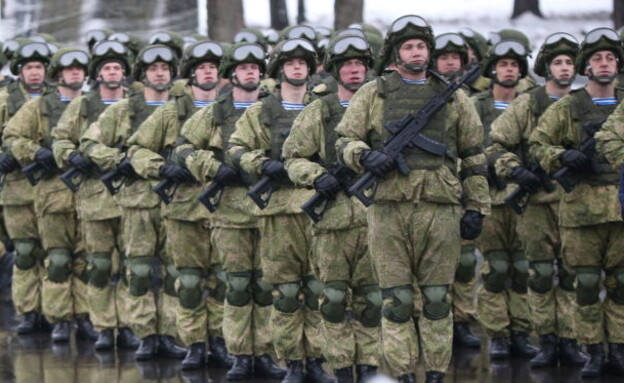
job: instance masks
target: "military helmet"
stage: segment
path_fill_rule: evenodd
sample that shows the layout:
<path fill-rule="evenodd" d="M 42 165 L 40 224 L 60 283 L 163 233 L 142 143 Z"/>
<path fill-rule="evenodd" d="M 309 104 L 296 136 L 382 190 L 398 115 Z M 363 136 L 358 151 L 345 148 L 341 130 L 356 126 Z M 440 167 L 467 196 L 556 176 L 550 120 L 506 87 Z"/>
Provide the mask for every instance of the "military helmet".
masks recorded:
<path fill-rule="evenodd" d="M 458 53 L 460 57 L 463 67 L 468 63 L 468 45 L 461 35 L 457 33 L 444 33 L 436 36 L 435 41 L 435 45 L 434 49 L 432 53 L 432 58 L 435 59 L 441 55 L 447 53 Z"/>
<path fill-rule="evenodd" d="M 280 32 L 280 40 L 282 41 L 290 39 L 294 39 L 299 38 L 306 39 L 315 44 L 317 38 L 317 34 L 314 28 L 306 25 L 296 25 L 294 26 L 290 26 L 286 28 Z"/>
<path fill-rule="evenodd" d="M 531 46 L 530 41 L 527 35 L 520 31 L 515 29 L 502 29 L 496 33 L 490 35 L 490 41 L 492 46 L 503 40 L 515 40 L 523 44 L 529 54 L 527 55 L 531 58 Z"/>
<path fill-rule="evenodd" d="M 151 65 L 159 61 L 167 63 L 171 72 L 172 81 L 175 76 L 177 68 L 178 60 L 176 53 L 172 48 L 166 45 L 158 44 L 153 44 L 145 47 L 139 52 L 133 65 L 132 74 L 135 79 L 139 81 L 143 80 L 145 74 L 145 70 Z"/>
<path fill-rule="evenodd" d="M 7 61 L 10 61 L 20 45 L 20 43 L 18 39 L 11 39 L 5 41 L 1 52 L 3 54 Z"/>
<path fill-rule="evenodd" d="M 426 42 L 430 49 L 434 46 L 434 37 L 432 28 L 424 18 L 414 15 L 406 15 L 395 20 L 388 29 L 384 42 L 385 49 L 398 49 L 403 42 L 409 39 L 420 39 Z"/>
<path fill-rule="evenodd" d="M 474 52 L 477 57 L 477 61 L 481 62 L 486 56 L 488 48 L 487 41 L 483 35 L 470 28 L 461 28 L 459 33 L 464 39 L 469 46 Z"/>
<path fill-rule="evenodd" d="M 315 48 L 312 42 L 303 38 L 295 38 L 282 41 L 277 45 L 271 54 L 269 61 L 267 72 L 268 76 L 274 78 L 278 78 L 282 65 L 286 61 L 293 58 L 301 58 L 305 60 L 309 68 L 309 75 L 315 73 L 316 69 L 316 63 L 317 57 Z"/>
<path fill-rule="evenodd" d="M 219 68 L 219 73 L 222 78 L 228 78 L 231 74 L 236 66 L 237 65 L 243 63 L 255 63 L 260 66 L 261 74 L 264 74 L 266 70 L 266 54 L 262 46 L 256 43 L 244 42 L 239 42 L 228 47 Z"/>
<path fill-rule="evenodd" d="M 181 58 L 183 53 L 184 41 L 183 37 L 179 34 L 175 32 L 169 31 L 158 31 L 151 35 L 148 41 L 149 45 L 163 45 L 167 46 L 173 50 L 176 55 L 177 59 Z"/>
<path fill-rule="evenodd" d="M 37 35 L 31 36 L 28 38 L 33 41 L 46 43 L 50 42 L 53 43 L 57 42 L 57 40 L 52 34 L 46 33 L 38 33 Z"/>
<path fill-rule="evenodd" d="M 383 34 L 378 28 L 371 24 L 362 22 L 363 23 L 354 23 L 349 25 L 348 27 L 351 28 L 355 28 L 363 30 L 366 34 L 372 34 L 376 35 L 381 39 L 383 39 Z"/>
<path fill-rule="evenodd" d="M 143 41 L 136 36 L 123 32 L 117 32 L 108 36 L 105 40 L 118 41 L 123 44 L 131 51 L 132 55 L 136 56 L 142 47 L 145 45 Z"/>
<path fill-rule="evenodd" d="M 233 39 L 233 43 L 246 42 L 259 44 L 266 51 L 268 44 L 266 39 L 264 35 L 260 30 L 253 28 L 244 28 L 237 32 Z"/>
<path fill-rule="evenodd" d="M 191 78 L 196 67 L 205 62 L 213 62 L 218 67 L 223 59 L 224 53 L 223 47 L 219 43 L 211 41 L 197 41 L 186 48 L 181 61 L 180 70 L 180 76 L 184 78 Z"/>
<path fill-rule="evenodd" d="M 10 66 L 11 73 L 16 76 L 20 74 L 21 67 L 26 63 L 32 61 L 40 61 L 47 67 L 50 62 L 50 60 L 52 53 L 47 44 L 39 42 L 27 42 L 19 47 L 15 53 L 11 61 Z"/>
<path fill-rule="evenodd" d="M 131 69 L 129 59 L 129 50 L 125 45 L 118 41 L 104 40 L 94 45 L 91 51 L 92 55 L 88 71 L 90 76 L 93 80 L 97 80 L 98 75 L 101 68 L 105 63 L 113 61 L 121 64 L 126 76 L 130 75 Z"/>
<path fill-rule="evenodd" d="M 48 69 L 49 77 L 55 79 L 62 69 L 77 65 L 82 67 L 86 76 L 88 73 L 90 57 L 87 52 L 79 48 L 73 47 L 65 47 L 60 49 L 53 55 Z"/>
<path fill-rule="evenodd" d="M 279 33 L 274 29 L 270 28 L 263 32 L 265 39 L 269 45 L 276 45 L 279 41 Z"/>
<path fill-rule="evenodd" d="M 327 49 L 327 52 L 324 61 L 324 69 L 337 79 L 339 80 L 339 73 L 340 64 L 351 59 L 359 59 L 363 61 L 365 65 L 369 68 L 373 67 L 374 59 L 369 43 L 363 38 L 359 36 L 349 35 L 343 35 L 332 38 Z"/>
<path fill-rule="evenodd" d="M 528 73 L 528 62 L 527 57 L 529 52 L 525 45 L 521 42 L 516 40 L 501 40 L 490 48 L 487 56 L 483 64 L 483 76 L 494 79 L 493 72 L 495 66 L 498 61 L 503 58 L 512 58 L 517 60 L 520 66 L 520 78 L 525 77 Z"/>
<path fill-rule="evenodd" d="M 554 58 L 560 55 L 567 55 L 575 62 L 579 49 L 579 44 L 577 39 L 573 36 L 567 33 L 559 32 L 550 35 L 546 38 L 540 49 L 535 61 L 533 69 L 538 76 L 544 77 L 548 77 L 548 67 Z"/>
<path fill-rule="evenodd" d="M 577 55 L 576 64 L 576 69 L 578 74 L 584 74 L 585 70 L 588 65 L 588 60 L 595 52 L 603 50 L 608 50 L 614 53 L 618 60 L 618 71 L 622 69 L 622 65 L 624 65 L 624 50 L 622 41 L 616 31 L 610 28 L 603 27 L 597 28 L 587 33 L 580 46 L 579 54 Z"/>
<path fill-rule="evenodd" d="M 317 33 L 317 40 L 319 36 L 327 38 L 331 38 L 333 36 L 334 32 L 335 31 L 331 28 L 324 26 L 316 26 L 314 28 Z"/>
<path fill-rule="evenodd" d="M 106 39 L 110 35 L 114 32 L 109 29 L 95 29 L 87 31 L 85 39 L 90 52 L 93 53 L 92 50 L 95 44 Z"/>

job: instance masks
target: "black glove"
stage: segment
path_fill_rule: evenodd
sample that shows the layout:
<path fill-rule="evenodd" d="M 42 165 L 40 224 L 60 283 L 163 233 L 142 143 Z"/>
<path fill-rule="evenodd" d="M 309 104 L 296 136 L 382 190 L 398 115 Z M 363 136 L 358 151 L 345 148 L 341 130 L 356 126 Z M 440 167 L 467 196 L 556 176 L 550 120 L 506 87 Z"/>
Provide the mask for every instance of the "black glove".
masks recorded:
<path fill-rule="evenodd" d="M 79 152 L 73 152 L 68 156 L 68 161 L 71 165 L 79 170 L 84 173 L 89 172 L 92 168 L 94 164 L 93 162 L 89 160 L 84 158 Z"/>
<path fill-rule="evenodd" d="M 519 166 L 514 168 L 511 174 L 511 178 L 522 187 L 526 189 L 531 193 L 535 193 L 539 188 L 541 183 L 539 178 L 534 173 L 523 167 Z"/>
<path fill-rule="evenodd" d="M 589 166 L 590 162 L 589 158 L 585 154 L 578 150 L 574 149 L 570 149 L 565 151 L 560 155 L 559 160 L 563 166 L 566 166 L 575 171 L 579 171 L 585 169 Z"/>
<path fill-rule="evenodd" d="M 217 172 L 213 178 L 215 181 L 225 185 L 235 180 L 238 174 L 236 169 L 226 164 L 221 164 Z"/>
<path fill-rule="evenodd" d="M 334 176 L 328 173 L 324 173 L 315 179 L 314 183 L 314 187 L 317 192 L 325 197 L 329 199 L 334 199 L 336 195 L 341 189 L 340 183 L 338 181 Z"/>
<path fill-rule="evenodd" d="M 393 168 L 393 161 L 384 153 L 377 151 L 372 150 L 368 150 L 363 152 L 360 158 L 360 162 L 365 168 L 376 176 L 382 178 L 384 178 L 389 171 Z"/>
<path fill-rule="evenodd" d="M 10 155 L 5 153 L 5 154 L 0 155 L 0 172 L 7 174 L 19 168 L 20 166 L 19 162 L 13 157 Z"/>
<path fill-rule="evenodd" d="M 262 174 L 267 176 L 275 181 L 279 181 L 284 179 L 288 179 L 288 176 L 284 168 L 284 164 L 280 161 L 270 159 L 272 160 L 267 160 L 263 162 L 261 166 L 261 170 Z"/>
<path fill-rule="evenodd" d="M 195 181 L 195 179 L 190 171 L 184 168 L 174 164 L 167 163 L 160 167 L 159 174 L 160 172 L 161 177 L 169 179 L 177 183 L 191 182 Z"/>
<path fill-rule="evenodd" d="M 467 210 L 462 217 L 460 223 L 460 232 L 461 238 L 467 240 L 471 240 L 477 238 L 480 234 L 482 230 L 483 224 L 483 215 L 479 212 L 471 210 Z"/>
<path fill-rule="evenodd" d="M 129 158 L 125 157 L 120 163 L 119 162 L 118 169 L 120 173 L 127 177 L 136 177 L 138 176 L 133 167 Z"/>
<path fill-rule="evenodd" d="M 45 168 L 49 171 L 52 171 L 56 169 L 56 165 L 52 151 L 49 149 L 43 147 L 36 151 L 35 157 L 35 161 L 41 164 Z"/>

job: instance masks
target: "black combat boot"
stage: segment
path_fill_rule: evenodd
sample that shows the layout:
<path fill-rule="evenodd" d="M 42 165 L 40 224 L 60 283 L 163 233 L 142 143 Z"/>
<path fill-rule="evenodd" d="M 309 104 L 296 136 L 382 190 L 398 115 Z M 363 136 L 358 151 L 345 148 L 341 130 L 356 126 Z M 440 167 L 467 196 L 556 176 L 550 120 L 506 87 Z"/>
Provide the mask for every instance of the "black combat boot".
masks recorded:
<path fill-rule="evenodd" d="M 160 335 L 159 338 L 158 354 L 161 356 L 178 359 L 184 359 L 187 355 L 187 349 L 182 347 L 177 346 L 173 337 L 168 335 Z"/>
<path fill-rule="evenodd" d="M 121 348 L 137 350 L 140 344 L 139 339 L 130 328 L 126 327 L 118 328 L 117 341 L 117 347 Z"/>
<path fill-rule="evenodd" d="M 356 365 L 357 381 L 356 383 L 363 383 L 365 382 L 372 377 L 376 375 L 377 370 L 377 366 L 367 365 Z"/>
<path fill-rule="evenodd" d="M 592 378 L 599 377 L 603 372 L 605 365 L 605 355 L 602 343 L 597 344 L 592 344 L 587 346 L 587 350 L 590 358 L 584 366 L 581 371 L 581 376 L 584 378 Z"/>
<path fill-rule="evenodd" d="M 221 337 L 213 336 L 209 336 L 209 346 L 210 354 L 208 358 L 208 364 L 215 367 L 222 368 L 231 368 L 234 362 L 234 358 L 229 354 L 225 345 L 225 340 Z"/>
<path fill-rule="evenodd" d="M 286 369 L 279 367 L 270 356 L 265 354 L 265 355 L 258 356 L 254 357 L 253 362 L 253 367 L 254 377 L 258 378 L 277 379 L 282 379 L 286 374 Z"/>
<path fill-rule="evenodd" d="M 426 383 L 443 383 L 444 379 L 444 373 L 437 371 L 427 371 L 426 374 Z"/>
<path fill-rule="evenodd" d="M 182 369 L 187 370 L 200 368 L 206 364 L 206 346 L 205 342 L 198 342 L 190 345 L 187 352 L 185 357 L 181 364 Z"/>
<path fill-rule="evenodd" d="M 490 342 L 490 347 L 489 352 L 490 358 L 494 360 L 505 359 L 509 358 L 510 354 L 510 348 L 509 339 L 506 337 L 498 337 L 496 338 L 492 338 Z"/>
<path fill-rule="evenodd" d="M 353 366 L 348 366 L 350 367 L 346 367 L 338 369 L 333 370 L 335 378 L 335 382 L 338 383 L 354 383 Z"/>
<path fill-rule="evenodd" d="M 95 343 L 95 350 L 101 351 L 113 349 L 114 345 L 114 338 L 112 329 L 103 329 L 99 334 L 98 338 Z"/>
<path fill-rule="evenodd" d="M 510 353 L 515 356 L 526 357 L 533 357 L 537 355 L 538 349 L 529 342 L 528 337 L 528 333 L 524 332 L 511 331 L 510 342 Z"/>
<path fill-rule="evenodd" d="M 455 322 L 453 325 L 453 342 L 456 346 L 470 348 L 480 348 L 481 344 L 480 340 L 471 330 L 468 322 Z"/>
<path fill-rule="evenodd" d="M 154 359 L 157 355 L 158 351 L 158 342 L 159 338 L 157 334 L 153 334 L 141 339 L 140 344 L 135 354 L 135 360 L 139 361 L 146 360 Z"/>
<path fill-rule="evenodd" d="M 322 364 L 322 359 L 318 358 L 308 357 L 306 360 L 306 371 L 305 378 L 308 383 L 334 383 L 335 379 L 323 369 Z"/>
<path fill-rule="evenodd" d="M 20 335 L 31 334 L 37 331 L 39 326 L 39 315 L 36 311 L 31 311 L 24 314 L 21 321 L 17 327 L 16 332 Z"/>
<path fill-rule="evenodd" d="M 609 343 L 608 347 L 609 351 L 609 355 L 607 363 L 607 368 L 610 373 L 621 376 L 624 376 L 624 343 Z"/>
<path fill-rule="evenodd" d="M 304 378 L 303 369 L 303 360 L 286 360 L 287 372 L 284 378 L 282 379 L 281 383 L 303 383 Z"/>
<path fill-rule="evenodd" d="M 397 379 L 399 383 L 416 383 L 416 378 L 414 373 L 407 373 L 409 374 L 404 374 L 398 377 Z"/>
<path fill-rule="evenodd" d="M 531 359 L 530 364 L 531 368 L 539 368 L 551 366 L 556 366 L 558 361 L 558 339 L 555 334 L 551 333 L 552 334 L 540 335 L 540 351 L 535 357 Z"/>
<path fill-rule="evenodd" d="M 252 357 L 249 355 L 237 355 L 233 357 L 235 360 L 233 365 L 226 374 L 226 379 L 232 381 L 244 380 L 252 378 Z"/>
<path fill-rule="evenodd" d="M 87 315 L 81 315 L 76 318 L 76 326 L 77 324 L 76 336 L 78 339 L 82 339 L 94 341 L 98 340 L 99 334 L 94 328 L 92 323 Z"/>
<path fill-rule="evenodd" d="M 53 343 L 64 343 L 69 341 L 71 332 L 71 327 L 69 321 L 61 321 L 54 324 L 53 329 L 51 336 Z"/>
<path fill-rule="evenodd" d="M 582 351 L 580 346 L 576 340 L 568 338 L 559 338 L 559 362 L 561 366 L 581 366 L 585 364 L 590 358 Z"/>

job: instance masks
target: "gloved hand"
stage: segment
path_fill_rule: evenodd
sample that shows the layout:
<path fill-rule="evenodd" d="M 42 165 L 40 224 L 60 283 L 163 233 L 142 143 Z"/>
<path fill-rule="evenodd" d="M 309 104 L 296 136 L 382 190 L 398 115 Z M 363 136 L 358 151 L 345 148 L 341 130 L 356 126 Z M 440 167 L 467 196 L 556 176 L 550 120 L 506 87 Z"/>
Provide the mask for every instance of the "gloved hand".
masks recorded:
<path fill-rule="evenodd" d="M 43 147 L 38 149 L 35 155 L 35 161 L 39 163 L 43 166 L 49 171 L 52 171 L 56 169 L 56 165 L 52 151 L 49 149 Z"/>
<path fill-rule="evenodd" d="M 482 230 L 483 224 L 483 215 L 479 212 L 472 210 L 466 210 L 460 221 L 460 234 L 462 239 L 471 240 L 477 238 L 480 234 Z"/>
<path fill-rule="evenodd" d="M 195 181 L 195 179 L 189 170 L 174 164 L 167 163 L 162 165 L 159 171 L 161 177 L 169 179 L 177 183 L 191 182 Z"/>
<path fill-rule="evenodd" d="M 125 176 L 128 177 L 133 177 L 137 176 L 137 174 L 134 169 L 129 158 L 126 157 L 119 163 L 118 168 L 119 172 Z"/>
<path fill-rule="evenodd" d="M 523 167 L 519 166 L 514 168 L 511 174 L 511 178 L 522 187 L 526 189 L 531 193 L 535 193 L 540 186 L 540 179 L 533 172 Z"/>
<path fill-rule="evenodd" d="M 92 168 L 94 164 L 93 162 L 89 160 L 84 158 L 79 152 L 73 152 L 68 156 L 68 161 L 71 165 L 79 170 L 84 173 L 89 172 Z"/>
<path fill-rule="evenodd" d="M 217 172 L 213 178 L 217 182 L 227 185 L 230 182 L 234 181 L 237 177 L 238 173 L 236 169 L 224 163 L 220 165 L 220 166 Z"/>
<path fill-rule="evenodd" d="M 0 172 L 7 174 L 19 168 L 20 166 L 19 162 L 13 157 L 10 155 L 5 153 L 1 155 L 0 156 Z"/>
<path fill-rule="evenodd" d="M 621 167 L 620 172 L 620 177 L 619 191 L 618 195 L 621 209 L 621 216 L 623 220 L 624 218 L 624 167 Z"/>
<path fill-rule="evenodd" d="M 588 166 L 590 162 L 589 158 L 585 154 L 578 150 L 574 149 L 570 149 L 565 151 L 560 155 L 559 160 L 561 164 L 568 167 L 572 170 L 577 171 L 582 170 Z"/>
<path fill-rule="evenodd" d="M 288 179 L 288 176 L 284 168 L 284 164 L 280 161 L 271 159 L 263 162 L 261 166 L 261 170 L 262 174 L 267 176 L 271 178 L 271 179 L 275 181 L 279 181 L 284 179 Z"/>
<path fill-rule="evenodd" d="M 384 178 L 387 174 L 393 167 L 393 161 L 384 153 L 378 151 L 372 150 L 368 150 L 363 152 L 360 158 L 360 162 L 365 168 L 376 176 L 382 178 Z"/>
<path fill-rule="evenodd" d="M 314 183 L 314 187 L 317 192 L 322 195 L 326 198 L 330 199 L 334 199 L 336 195 L 341 189 L 340 184 L 336 178 L 332 175 L 328 173 L 324 173 L 315 179 Z"/>

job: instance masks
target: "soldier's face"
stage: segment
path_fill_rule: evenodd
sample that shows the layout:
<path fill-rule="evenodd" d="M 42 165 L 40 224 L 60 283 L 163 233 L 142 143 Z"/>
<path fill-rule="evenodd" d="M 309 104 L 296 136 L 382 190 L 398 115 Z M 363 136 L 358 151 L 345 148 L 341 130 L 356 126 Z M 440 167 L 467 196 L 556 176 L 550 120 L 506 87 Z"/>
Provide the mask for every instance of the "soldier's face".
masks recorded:
<path fill-rule="evenodd" d="M 121 64 L 117 62 L 110 62 L 104 64 L 101 68 L 99 73 L 98 80 L 107 83 L 118 83 L 122 81 L 124 76 L 123 68 Z"/>
<path fill-rule="evenodd" d="M 357 59 L 352 59 L 345 62 L 340 66 L 339 73 L 340 79 L 343 84 L 361 84 L 365 79 L 367 68 L 365 64 L 361 60 Z"/>
<path fill-rule="evenodd" d="M 255 63 L 242 63 L 235 66 L 234 73 L 237 79 L 243 84 L 250 83 L 258 83 L 260 80 L 260 66 Z"/>
<path fill-rule="evenodd" d="M 574 63 L 571 57 L 567 55 L 557 55 L 551 62 L 549 66 L 550 76 L 557 80 L 563 80 L 573 78 L 575 71 Z"/>
<path fill-rule="evenodd" d="M 613 52 L 606 50 L 601 51 L 597 51 L 589 58 L 588 63 L 589 68 L 595 77 L 600 78 L 607 78 L 613 76 L 617 73 L 618 69 L 618 65 L 617 58 Z"/>
<path fill-rule="evenodd" d="M 197 67 L 194 72 L 196 79 L 199 84 L 209 83 L 218 81 L 218 68 L 216 64 L 212 62 L 204 62 Z"/>
<path fill-rule="evenodd" d="M 60 77 L 63 81 L 63 82 L 67 84 L 84 82 L 85 78 L 85 72 L 82 67 L 78 65 L 74 65 L 74 66 L 63 68 L 60 73 Z"/>
<path fill-rule="evenodd" d="M 171 74 L 168 63 L 163 62 L 159 61 L 152 64 L 147 68 L 145 72 L 146 80 L 150 83 L 156 85 L 162 85 L 170 83 L 171 79 Z"/>
<path fill-rule="evenodd" d="M 409 39 L 402 43 L 399 49 L 399 57 L 401 61 L 405 64 L 425 64 L 429 58 L 429 51 L 426 42 L 420 39 Z"/>
<path fill-rule="evenodd" d="M 520 67 L 519 63 L 516 59 L 508 58 L 503 58 L 498 60 L 495 66 L 495 70 L 497 79 L 500 83 L 503 83 L 513 81 L 517 81 L 520 75 Z"/>
<path fill-rule="evenodd" d="M 452 72 L 457 72 L 461 71 L 462 66 L 461 62 L 461 58 L 459 54 L 454 52 L 444 53 L 437 57 L 436 62 L 436 66 L 437 70 L 440 74 L 444 74 Z"/>
<path fill-rule="evenodd" d="M 309 69 L 305 60 L 301 58 L 293 58 L 286 60 L 283 64 L 283 71 L 286 78 L 291 79 L 298 80 L 302 80 L 307 78 L 309 73 Z"/>
<path fill-rule="evenodd" d="M 43 82 L 45 77 L 45 73 L 46 69 L 43 63 L 38 61 L 32 61 L 24 64 L 21 69 L 20 76 L 21 80 L 26 84 L 39 84 Z"/>

